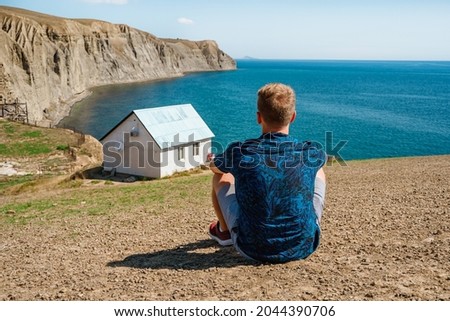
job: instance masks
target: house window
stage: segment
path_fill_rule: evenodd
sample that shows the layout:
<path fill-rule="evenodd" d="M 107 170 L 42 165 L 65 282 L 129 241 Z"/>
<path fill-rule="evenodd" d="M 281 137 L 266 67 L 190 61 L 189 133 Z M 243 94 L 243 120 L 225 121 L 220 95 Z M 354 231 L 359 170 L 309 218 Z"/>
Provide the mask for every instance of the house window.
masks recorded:
<path fill-rule="evenodd" d="M 200 147 L 200 143 L 194 143 L 193 146 L 193 156 L 198 156 L 199 154 Z"/>
<path fill-rule="evenodd" d="M 185 158 L 184 151 L 184 147 L 178 147 L 178 160 L 183 160 Z"/>

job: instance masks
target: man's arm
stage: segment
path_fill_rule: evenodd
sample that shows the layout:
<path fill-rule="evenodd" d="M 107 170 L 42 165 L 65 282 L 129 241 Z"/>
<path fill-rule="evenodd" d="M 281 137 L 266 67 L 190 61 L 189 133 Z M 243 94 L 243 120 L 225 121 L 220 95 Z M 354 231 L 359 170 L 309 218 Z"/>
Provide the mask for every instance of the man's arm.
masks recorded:
<path fill-rule="evenodd" d="M 207 159 L 209 162 L 209 167 L 212 172 L 216 174 L 225 174 L 225 173 L 219 170 L 216 166 L 214 162 L 214 159 L 215 155 L 211 153 L 209 155 L 208 153 Z"/>

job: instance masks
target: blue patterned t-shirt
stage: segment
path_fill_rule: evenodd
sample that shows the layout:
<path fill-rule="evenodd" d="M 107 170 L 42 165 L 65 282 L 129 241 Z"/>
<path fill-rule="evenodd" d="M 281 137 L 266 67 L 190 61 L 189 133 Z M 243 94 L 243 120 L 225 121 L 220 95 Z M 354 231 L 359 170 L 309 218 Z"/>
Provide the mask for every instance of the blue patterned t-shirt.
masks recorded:
<path fill-rule="evenodd" d="M 305 258 L 314 252 L 318 245 L 320 232 L 313 204 L 315 175 L 325 162 L 326 156 L 320 145 L 309 142 L 299 142 L 293 137 L 280 133 L 267 133 L 256 139 L 230 144 L 225 151 L 214 159 L 214 163 L 219 170 L 225 173 L 231 173 L 235 179 L 236 196 L 240 210 L 238 214 L 237 241 L 239 248 L 250 257 L 260 261 L 271 262 L 284 262 L 292 260 Z"/>

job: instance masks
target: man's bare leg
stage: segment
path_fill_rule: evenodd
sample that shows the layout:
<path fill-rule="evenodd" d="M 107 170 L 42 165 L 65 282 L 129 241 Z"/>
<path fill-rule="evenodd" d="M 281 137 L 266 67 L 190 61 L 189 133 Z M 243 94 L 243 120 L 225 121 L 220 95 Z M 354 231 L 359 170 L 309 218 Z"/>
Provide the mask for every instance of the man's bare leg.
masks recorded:
<path fill-rule="evenodd" d="M 221 209 L 217 198 L 217 194 L 220 189 L 227 187 L 232 184 L 234 184 L 234 179 L 233 175 L 228 173 L 226 174 L 219 174 L 215 173 L 213 177 L 212 200 L 213 206 L 220 225 L 220 229 L 223 231 L 228 231 L 228 227 L 226 223 Z"/>

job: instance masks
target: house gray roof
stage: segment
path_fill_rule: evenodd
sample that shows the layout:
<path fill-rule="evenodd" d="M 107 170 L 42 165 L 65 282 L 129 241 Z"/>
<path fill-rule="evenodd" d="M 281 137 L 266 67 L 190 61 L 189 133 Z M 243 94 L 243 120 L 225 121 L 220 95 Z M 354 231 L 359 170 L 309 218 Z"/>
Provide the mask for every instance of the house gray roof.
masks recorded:
<path fill-rule="evenodd" d="M 145 128 L 150 134 L 161 149 L 177 146 L 214 137 L 213 133 L 191 104 L 169 106 L 134 110 L 133 111 Z"/>

